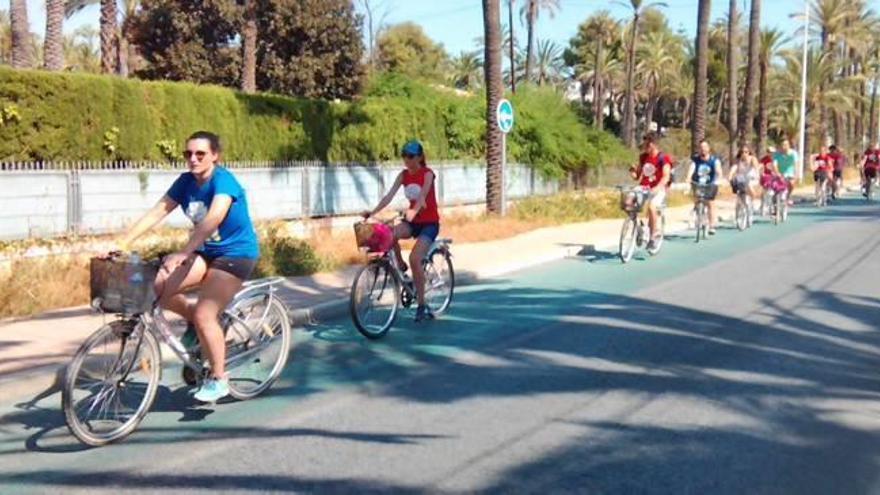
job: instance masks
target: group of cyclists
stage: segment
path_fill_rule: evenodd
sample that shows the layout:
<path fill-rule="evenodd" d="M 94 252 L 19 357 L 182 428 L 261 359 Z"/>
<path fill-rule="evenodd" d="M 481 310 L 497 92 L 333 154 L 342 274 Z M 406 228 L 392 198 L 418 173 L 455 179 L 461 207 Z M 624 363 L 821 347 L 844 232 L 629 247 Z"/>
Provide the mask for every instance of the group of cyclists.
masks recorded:
<path fill-rule="evenodd" d="M 726 176 L 734 194 L 744 193 L 751 197 L 755 205 L 765 189 L 775 192 L 787 190 L 788 204 L 792 204 L 791 195 L 796 182 L 799 155 L 792 147 L 789 139 L 783 138 L 777 148 L 770 145 L 759 159 L 748 145 L 741 146 Z M 661 208 L 665 203 L 667 190 L 671 184 L 675 163 L 673 158 L 659 149 L 656 134 L 650 133 L 643 137 L 642 148 L 638 164 L 630 168 L 630 174 L 645 194 L 650 235 L 649 248 L 657 242 L 662 233 L 657 227 Z M 715 199 L 723 173 L 721 160 L 713 153 L 709 143 L 704 139 L 699 145 L 699 151 L 691 157 L 689 167 L 684 177 L 695 187 L 705 187 L 709 190 L 706 200 L 709 216 L 708 235 L 714 235 L 716 231 Z M 845 153 L 835 145 L 827 146 L 822 145 L 819 153 L 812 156 L 810 164 L 817 186 L 831 180 L 832 199 L 837 199 L 843 184 L 843 171 L 847 163 Z M 859 168 L 863 194 L 867 196 L 866 184 L 880 174 L 880 143 L 875 143 L 864 152 Z"/>
<path fill-rule="evenodd" d="M 220 165 L 222 149 L 220 137 L 211 132 L 199 131 L 188 137 L 183 155 L 189 170 L 179 176 L 155 206 L 133 224 L 117 241 L 116 251 L 126 251 L 135 240 L 154 227 L 179 206 L 195 226 L 183 249 L 164 258 L 154 284 L 160 306 L 183 317 L 188 324 L 182 342 L 187 346 L 199 344 L 210 366 L 210 374 L 193 396 L 201 402 L 214 402 L 230 393 L 224 365 L 225 341 L 218 317 L 255 269 L 260 254 L 258 238 L 248 211 L 247 195 L 233 173 Z M 419 322 L 434 317 L 425 302 L 425 274 L 420 262 L 440 231 L 440 218 L 435 189 L 435 172 L 427 166 L 423 145 L 414 139 L 401 148 L 403 167 L 389 190 L 374 209 L 362 213 L 366 219 L 373 216 L 389 205 L 401 187 L 409 204 L 401 223 L 395 227 L 393 249 L 401 267 L 406 268 L 397 240 L 415 238 L 409 259 L 418 302 L 415 320 Z M 743 190 L 754 197 L 775 181 L 783 181 L 789 192 L 793 188 L 798 155 L 785 138 L 777 151 L 771 147 L 759 160 L 748 146 L 742 146 L 727 177 L 736 191 Z M 663 234 L 658 227 L 660 211 L 665 202 L 667 189 L 672 182 L 674 159 L 659 149 L 656 137 L 650 133 L 644 137 L 639 164 L 631 169 L 632 176 L 648 194 L 647 211 L 652 244 Z M 721 160 L 713 154 L 708 142 L 702 141 L 697 154 L 692 157 L 687 176 L 692 183 L 712 187 L 713 200 L 722 174 Z M 816 180 L 841 177 L 845 159 L 841 151 L 832 146 L 812 158 Z M 861 165 L 863 182 L 877 176 L 880 168 L 880 147 L 876 143 L 864 155 Z M 714 200 L 709 202 L 709 235 L 715 234 Z M 184 294 L 198 286 L 198 298 L 193 302 Z"/>
<path fill-rule="evenodd" d="M 183 155 L 189 170 L 179 176 L 155 206 L 134 223 L 117 241 L 111 252 L 127 251 L 135 240 L 153 228 L 179 206 L 195 226 L 188 240 L 180 251 L 164 257 L 153 287 L 160 306 L 183 317 L 188 325 L 181 341 L 187 348 L 199 344 L 210 366 L 210 375 L 193 395 L 200 402 L 214 402 L 229 395 L 228 377 L 224 368 L 226 343 L 218 317 L 254 270 L 260 255 L 258 237 L 248 211 L 247 194 L 231 171 L 220 165 L 222 148 L 219 135 L 200 130 L 188 137 Z M 439 213 L 434 185 L 435 173 L 427 166 L 423 146 L 414 139 L 403 146 L 401 152 L 404 166 L 388 193 L 374 210 L 364 213 L 364 217 L 370 217 L 388 205 L 402 186 L 409 203 L 402 222 L 394 229 L 394 252 L 404 266 L 397 240 L 411 238 L 417 239 L 410 258 L 418 302 L 416 321 L 428 320 L 433 316 L 424 301 L 425 277 L 420 261 L 439 232 Z M 184 293 L 199 287 L 198 299 L 191 301 Z"/>

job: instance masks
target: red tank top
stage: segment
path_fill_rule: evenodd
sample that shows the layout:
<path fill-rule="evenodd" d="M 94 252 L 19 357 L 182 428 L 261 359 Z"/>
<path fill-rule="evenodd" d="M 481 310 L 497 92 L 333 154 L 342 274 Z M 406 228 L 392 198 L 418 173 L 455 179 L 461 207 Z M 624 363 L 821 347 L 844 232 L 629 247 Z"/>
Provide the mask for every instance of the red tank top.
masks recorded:
<path fill-rule="evenodd" d="M 434 176 L 434 181 L 425 199 L 425 206 L 414 218 L 413 222 L 418 224 L 439 223 L 439 215 L 435 192 L 436 175 L 428 166 L 423 166 L 414 173 L 404 170 L 402 174 L 402 184 L 404 187 L 404 193 L 410 204 L 410 208 L 414 208 L 424 185 L 426 173 L 431 172 Z"/>
<path fill-rule="evenodd" d="M 815 158 L 815 162 L 818 170 L 822 170 L 828 172 L 832 170 L 833 164 L 833 158 L 829 155 L 818 154 Z"/>

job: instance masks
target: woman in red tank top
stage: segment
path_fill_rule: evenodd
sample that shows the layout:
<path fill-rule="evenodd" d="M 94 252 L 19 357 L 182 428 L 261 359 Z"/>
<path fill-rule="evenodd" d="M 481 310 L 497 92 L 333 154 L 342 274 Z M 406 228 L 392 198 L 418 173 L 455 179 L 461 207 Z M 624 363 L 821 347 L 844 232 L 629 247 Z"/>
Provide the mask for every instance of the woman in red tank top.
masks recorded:
<path fill-rule="evenodd" d="M 413 277 L 417 292 L 418 306 L 416 314 L 416 321 L 434 318 L 425 303 L 425 275 L 421 262 L 427 254 L 428 250 L 439 234 L 439 213 L 435 191 L 435 172 L 427 166 L 423 147 L 417 140 L 406 142 L 402 149 L 402 156 L 405 166 L 386 195 L 372 211 L 364 212 L 365 217 L 373 216 L 391 203 L 401 186 L 410 205 L 405 214 L 405 221 L 396 226 L 394 232 L 395 237 L 394 250 L 400 264 L 406 271 L 406 264 L 402 260 L 398 239 L 416 238 L 416 243 L 410 254 L 409 259 Z"/>

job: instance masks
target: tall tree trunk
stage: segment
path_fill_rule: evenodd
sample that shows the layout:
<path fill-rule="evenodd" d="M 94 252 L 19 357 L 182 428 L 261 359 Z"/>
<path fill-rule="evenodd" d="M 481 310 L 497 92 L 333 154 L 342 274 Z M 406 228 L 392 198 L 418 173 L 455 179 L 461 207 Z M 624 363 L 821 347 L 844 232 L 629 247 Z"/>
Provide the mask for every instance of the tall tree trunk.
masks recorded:
<path fill-rule="evenodd" d="M 129 77 L 130 70 L 129 61 L 130 45 L 123 32 L 119 34 L 119 43 L 117 53 L 117 71 L 120 76 L 125 78 Z"/>
<path fill-rule="evenodd" d="M 511 91 L 514 95 L 516 92 L 516 76 L 515 53 L 514 21 L 514 0 L 508 0 L 508 18 L 510 34 L 509 47 L 510 82 Z"/>
<path fill-rule="evenodd" d="M 755 153 L 762 154 L 765 152 L 767 145 L 768 119 L 767 104 L 767 90 L 769 66 L 762 61 L 760 65 L 759 82 L 758 122 L 758 148 Z"/>
<path fill-rule="evenodd" d="M 10 0 L 10 20 L 12 39 L 12 66 L 15 68 L 31 68 L 33 65 L 33 49 L 28 21 L 26 0 Z"/>
<path fill-rule="evenodd" d="M 535 25 L 537 17 L 538 0 L 528 0 L 527 21 L 527 47 L 525 71 L 525 82 L 531 82 L 531 73 L 534 63 L 534 41 Z"/>
<path fill-rule="evenodd" d="M 486 186 L 487 194 L 486 203 L 487 211 L 491 214 L 499 214 L 502 209 L 502 136 L 496 121 L 496 109 L 503 94 L 503 83 L 501 67 L 501 37 L 499 0 L 483 0 L 484 39 L 486 40 L 484 50 L 484 71 L 485 75 L 487 104 L 486 109 L 486 119 L 487 179 Z"/>
<path fill-rule="evenodd" d="M 871 95 L 868 121 L 869 119 L 868 138 L 868 142 L 871 143 L 876 142 L 880 137 L 880 130 L 878 130 L 877 100 L 878 98 L 878 86 L 880 86 L 880 75 L 874 78 Z"/>
<path fill-rule="evenodd" d="M 684 101 L 682 113 L 682 122 L 681 129 L 688 129 L 690 122 L 690 116 L 691 108 L 690 99 L 686 98 L 683 98 Z"/>
<path fill-rule="evenodd" d="M 63 37 L 62 33 L 65 5 L 65 0 L 46 0 L 46 33 L 44 45 L 44 68 L 51 71 L 58 71 L 64 68 Z"/>
<path fill-rule="evenodd" d="M 708 30 L 711 7 L 711 0 L 699 0 L 698 17 L 698 26 L 696 42 L 696 54 L 697 62 L 694 76 L 695 88 L 693 102 L 694 112 L 692 126 L 692 153 L 696 153 L 700 143 L 705 137 L 706 112 L 708 85 L 707 77 L 708 69 Z"/>
<path fill-rule="evenodd" d="M 730 0 L 729 5 L 728 35 L 727 40 L 728 58 L 727 62 L 728 76 L 728 165 L 732 165 L 734 162 L 736 143 L 738 133 L 737 126 L 738 122 L 737 115 L 738 109 L 737 94 L 737 88 L 738 68 L 739 64 L 738 57 L 738 51 L 737 28 L 736 24 L 737 16 L 737 0 Z"/>
<path fill-rule="evenodd" d="M 751 0 L 748 50 L 748 63 L 746 83 L 744 95 L 743 108 L 739 125 L 739 142 L 741 146 L 747 144 L 754 144 L 753 137 L 755 113 L 755 92 L 758 81 L 758 73 L 760 41 L 760 30 L 761 0 Z"/>
<path fill-rule="evenodd" d="M 626 87 L 624 95 L 624 110 L 622 130 L 624 143 L 628 146 L 633 146 L 635 141 L 634 75 L 636 43 L 638 31 L 639 15 L 638 10 L 634 13 L 630 37 L 627 48 L 626 63 Z"/>
<path fill-rule="evenodd" d="M 101 64 L 102 72 L 110 74 L 117 72 L 117 51 L 118 47 L 117 38 L 117 11 L 116 0 L 100 0 L 100 32 Z"/>
<path fill-rule="evenodd" d="M 256 49 L 257 33 L 256 10 L 256 0 L 246 0 L 244 8 L 244 22 L 242 30 L 242 64 L 241 89 L 246 93 L 254 93 L 256 90 Z"/>
<path fill-rule="evenodd" d="M 602 80 L 601 65 L 603 61 L 603 41 L 601 37 L 597 37 L 597 43 L 594 68 L 594 84 L 593 103 L 594 127 L 598 129 L 603 129 L 602 95 L 604 91 Z"/>

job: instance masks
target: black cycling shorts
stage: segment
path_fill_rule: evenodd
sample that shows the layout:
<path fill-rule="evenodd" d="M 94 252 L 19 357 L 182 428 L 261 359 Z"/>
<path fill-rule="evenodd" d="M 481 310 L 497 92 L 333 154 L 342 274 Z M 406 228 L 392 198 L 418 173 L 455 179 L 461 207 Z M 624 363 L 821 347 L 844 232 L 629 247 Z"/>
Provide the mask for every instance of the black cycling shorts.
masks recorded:
<path fill-rule="evenodd" d="M 211 257 L 199 251 L 198 255 L 204 259 L 209 269 L 217 269 L 233 275 L 243 281 L 249 278 L 256 266 L 257 262 L 257 258 L 226 257 L 228 256 Z"/>
<path fill-rule="evenodd" d="M 877 174 L 877 168 L 873 167 L 865 167 L 864 171 L 865 177 L 870 178 L 874 178 Z"/>
<path fill-rule="evenodd" d="M 834 169 L 833 174 L 834 179 L 842 178 L 842 170 L 835 170 Z"/>
<path fill-rule="evenodd" d="M 826 171 L 822 170 L 816 170 L 814 173 L 814 181 L 816 182 L 820 182 L 828 179 L 828 176 Z"/>

